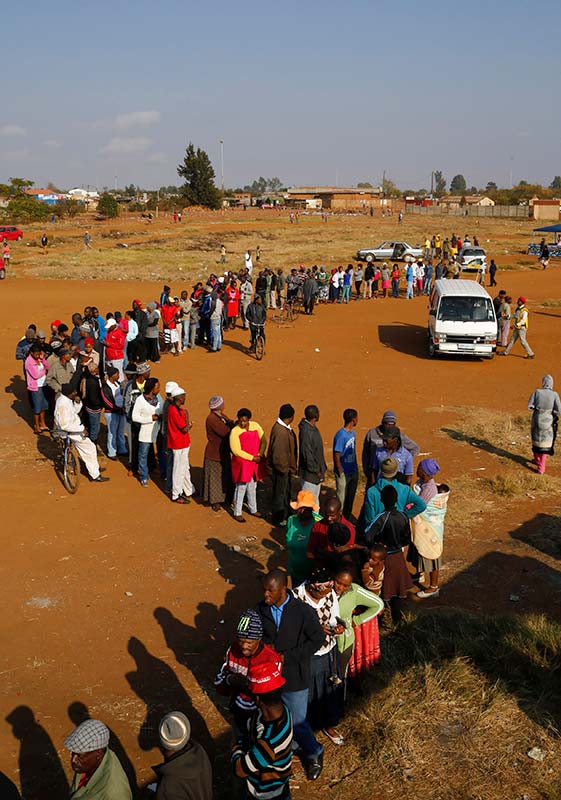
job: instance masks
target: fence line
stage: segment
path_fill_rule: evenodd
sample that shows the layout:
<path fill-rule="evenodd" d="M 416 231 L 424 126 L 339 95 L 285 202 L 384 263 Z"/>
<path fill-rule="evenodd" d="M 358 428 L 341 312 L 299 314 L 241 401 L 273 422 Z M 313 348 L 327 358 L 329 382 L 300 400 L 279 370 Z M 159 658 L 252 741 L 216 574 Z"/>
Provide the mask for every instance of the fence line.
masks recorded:
<path fill-rule="evenodd" d="M 472 217 L 524 218 L 529 220 L 529 208 L 526 206 L 467 206 L 459 208 L 451 208 L 444 206 L 422 206 L 406 205 L 405 210 L 408 214 L 428 216 L 447 216 Z"/>

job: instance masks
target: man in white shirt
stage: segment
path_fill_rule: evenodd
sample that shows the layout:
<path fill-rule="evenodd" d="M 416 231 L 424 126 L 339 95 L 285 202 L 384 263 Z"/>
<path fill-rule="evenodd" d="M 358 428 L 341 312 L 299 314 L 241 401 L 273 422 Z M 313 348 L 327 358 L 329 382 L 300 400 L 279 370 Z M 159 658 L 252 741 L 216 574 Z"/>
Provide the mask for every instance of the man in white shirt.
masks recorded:
<path fill-rule="evenodd" d="M 251 250 L 247 250 L 245 254 L 245 267 L 247 270 L 250 276 L 252 275 L 253 263 L 252 261 Z"/>
<path fill-rule="evenodd" d="M 110 479 L 101 476 L 97 456 L 96 445 L 86 436 L 84 427 L 80 419 L 79 414 L 82 408 L 82 403 L 77 397 L 77 390 L 71 387 L 69 383 L 62 386 L 61 393 L 57 398 L 54 413 L 55 428 L 69 434 L 71 439 L 93 482 L 105 482 Z"/>

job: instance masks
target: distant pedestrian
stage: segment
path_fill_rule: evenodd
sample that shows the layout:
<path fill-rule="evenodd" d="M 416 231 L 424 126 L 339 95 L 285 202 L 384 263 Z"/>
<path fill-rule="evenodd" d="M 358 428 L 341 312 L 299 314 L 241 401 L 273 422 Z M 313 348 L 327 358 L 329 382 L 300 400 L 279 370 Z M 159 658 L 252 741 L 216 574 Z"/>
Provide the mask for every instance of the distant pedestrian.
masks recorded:
<path fill-rule="evenodd" d="M 43 248 L 47 248 L 48 246 L 48 238 L 46 234 L 47 233 L 44 233 L 41 238 L 41 245 Z"/>
<path fill-rule="evenodd" d="M 497 270 L 497 266 L 493 258 L 490 263 L 489 270 L 489 276 L 490 280 L 489 287 L 493 287 L 497 285 L 496 279 L 495 278 Z"/>
<path fill-rule="evenodd" d="M 498 342 L 502 347 L 506 347 L 508 343 L 510 331 L 512 313 L 510 304 L 512 301 L 512 297 L 504 295 L 497 311 L 499 342 Z"/>
<path fill-rule="evenodd" d="M 526 339 L 528 326 L 528 318 L 529 314 L 526 305 L 526 301 L 524 297 L 520 297 L 517 301 L 517 307 L 514 314 L 514 330 L 511 338 L 504 352 L 498 355 L 508 356 L 515 342 L 519 339 L 527 354 L 526 359 L 533 359 L 535 355 L 532 350 Z"/>
<path fill-rule="evenodd" d="M 84 243 L 85 249 L 91 249 L 92 246 L 91 243 L 92 242 L 91 235 L 87 230 L 84 235 Z"/>
<path fill-rule="evenodd" d="M 226 257 L 226 248 L 224 244 L 222 244 L 220 250 L 220 262 L 221 264 L 225 264 L 227 260 Z"/>

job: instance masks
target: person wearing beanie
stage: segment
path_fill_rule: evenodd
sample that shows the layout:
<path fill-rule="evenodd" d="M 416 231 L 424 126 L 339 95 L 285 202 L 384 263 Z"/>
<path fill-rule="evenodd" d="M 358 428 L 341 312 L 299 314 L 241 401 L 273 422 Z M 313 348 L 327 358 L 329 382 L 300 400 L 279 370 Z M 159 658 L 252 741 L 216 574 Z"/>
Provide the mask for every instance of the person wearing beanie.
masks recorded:
<path fill-rule="evenodd" d="M 298 466 L 298 447 L 296 435 L 291 426 L 295 415 L 295 409 L 289 404 L 283 404 L 279 410 L 279 415 L 271 430 L 267 459 L 272 479 L 272 519 L 273 525 L 285 526 L 290 513 L 291 487 L 292 476 L 296 475 Z"/>
<path fill-rule="evenodd" d="M 392 457 L 397 461 L 398 465 L 399 478 L 402 482 L 410 484 L 414 473 L 413 458 L 410 452 L 403 446 L 401 438 L 401 430 L 395 426 L 385 425 L 383 432 L 382 446 L 376 448 L 373 457 L 372 466 L 372 475 L 371 482 L 375 482 L 379 475 L 381 462 L 388 457 Z"/>
<path fill-rule="evenodd" d="M 87 719 L 78 726 L 64 741 L 64 746 L 71 754 L 71 766 L 74 774 L 69 797 L 78 800 L 131 800 L 132 796 L 128 779 L 116 755 L 109 747 L 110 732 L 106 725 L 99 720 Z"/>
<path fill-rule="evenodd" d="M 164 756 L 164 762 L 152 768 L 157 777 L 156 800 L 212 800 L 213 796 L 211 763 L 207 754 L 203 747 L 191 738 L 191 725 L 186 715 L 179 711 L 172 711 L 164 716 L 160 722 L 159 729 L 160 747 Z"/>
<path fill-rule="evenodd" d="M 367 483 L 367 487 L 372 484 L 372 466 L 375 450 L 383 446 L 383 438 L 386 427 L 391 426 L 397 426 L 397 413 L 391 410 L 384 411 L 380 424 L 367 432 L 364 440 L 362 452 L 362 464 Z M 414 459 L 419 454 L 420 448 L 418 444 L 409 437 L 400 428 L 401 444 L 411 455 Z"/>
<path fill-rule="evenodd" d="M 435 459 L 429 458 L 421 461 L 418 466 L 417 473 L 418 479 L 414 487 L 415 492 L 427 503 L 427 510 L 413 519 L 412 526 L 413 541 L 408 551 L 407 560 L 413 567 L 418 577 L 420 590 L 415 597 L 422 599 L 437 597 L 439 593 L 439 573 L 441 569 L 444 533 L 444 524 L 450 492 L 448 487 L 443 484 L 437 485 L 434 478 L 441 468 Z M 427 573 L 429 577 L 429 585 L 424 585 L 420 582 Z"/>
<path fill-rule="evenodd" d="M 396 458 L 390 457 L 383 460 L 380 465 L 379 476 L 375 483 L 367 489 L 361 515 L 365 535 L 375 521 L 385 510 L 381 497 L 381 493 L 385 486 L 389 484 L 393 486 L 397 493 L 396 509 L 405 512 L 410 519 L 425 511 L 426 504 L 409 485 L 403 483 L 398 479 L 399 466 Z"/>
<path fill-rule="evenodd" d="M 336 432 L 333 443 L 333 458 L 337 496 L 342 506 L 344 516 L 349 519 L 352 513 L 354 501 L 358 484 L 358 467 L 356 455 L 356 435 L 355 431 L 358 421 L 358 412 L 354 409 L 348 408 L 343 411 L 343 427 Z"/>
<path fill-rule="evenodd" d="M 527 341 L 527 334 L 529 313 L 526 304 L 526 299 L 522 296 L 517 299 L 517 306 L 514 313 L 514 326 L 511 338 L 504 352 L 497 354 L 503 356 L 507 356 L 518 339 L 519 339 L 527 355 L 526 356 L 527 359 L 533 359 L 535 355 Z"/>
<path fill-rule="evenodd" d="M 228 649 L 223 663 L 214 681 L 214 685 L 220 695 L 229 696 L 233 722 L 233 730 L 236 736 L 247 730 L 247 724 L 257 707 L 249 687 L 249 675 L 253 670 L 264 665 L 281 670 L 281 658 L 273 648 L 263 642 L 263 627 L 261 617 L 255 609 L 249 609 L 241 614 L 238 622 L 234 641 Z"/>
<path fill-rule="evenodd" d="M 209 413 L 205 422 L 207 442 L 204 454 L 202 500 L 209 504 L 213 512 L 220 512 L 223 504 L 231 501 L 233 493 L 229 439 L 230 433 L 234 423 L 225 412 L 223 396 L 213 395 L 209 400 Z"/>
<path fill-rule="evenodd" d="M 234 774 L 245 782 L 242 797 L 253 800 L 261 798 L 269 800 L 289 800 L 290 796 L 289 780 L 291 776 L 293 731 L 291 713 L 282 698 L 282 690 L 286 682 L 282 676 L 280 666 L 263 664 L 252 669 L 249 678 L 249 687 L 254 697 L 257 708 L 249 721 L 246 734 L 240 737 L 232 752 L 232 763 Z"/>
<path fill-rule="evenodd" d="M 16 346 L 15 356 L 16 360 L 24 362 L 29 354 L 30 349 L 36 338 L 36 328 L 30 326 L 26 329 L 24 337 L 19 340 Z"/>

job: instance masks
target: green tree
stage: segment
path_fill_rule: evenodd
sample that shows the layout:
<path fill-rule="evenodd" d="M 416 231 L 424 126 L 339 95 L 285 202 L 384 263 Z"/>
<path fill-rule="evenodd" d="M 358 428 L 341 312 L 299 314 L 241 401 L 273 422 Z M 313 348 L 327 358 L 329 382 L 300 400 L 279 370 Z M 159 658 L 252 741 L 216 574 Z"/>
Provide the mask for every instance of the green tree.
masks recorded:
<path fill-rule="evenodd" d="M 498 191 L 498 187 L 495 181 L 488 181 L 485 188 L 485 192 L 488 194 L 490 192 L 494 191 Z"/>
<path fill-rule="evenodd" d="M 12 224 L 17 224 L 25 222 L 40 221 L 47 219 L 52 214 L 52 207 L 45 203 L 37 200 L 22 193 L 9 200 L 6 211 L 6 215 Z"/>
<path fill-rule="evenodd" d="M 561 188 L 561 176 L 555 176 L 551 183 L 549 188 L 555 190 L 560 190 Z"/>
<path fill-rule="evenodd" d="M 400 197 L 402 193 L 393 182 L 388 178 L 384 178 L 382 185 L 382 193 L 385 198 L 395 198 Z"/>
<path fill-rule="evenodd" d="M 452 179 L 450 186 L 450 193 L 456 193 L 461 194 L 467 191 L 467 186 L 466 181 L 463 175 L 459 174 Z"/>
<path fill-rule="evenodd" d="M 119 204 L 113 196 L 107 192 L 104 192 L 100 197 L 97 208 L 98 213 L 111 218 L 117 217 L 120 211 Z"/>
<path fill-rule="evenodd" d="M 0 184 L 0 195 L 10 199 L 20 196 L 25 196 L 24 190 L 33 186 L 34 182 L 30 180 L 18 178 L 10 178 L 8 184 Z"/>
<path fill-rule="evenodd" d="M 195 149 L 193 144 L 189 142 L 183 163 L 177 167 L 178 174 L 186 181 L 180 191 L 191 205 L 199 205 L 213 209 L 219 208 L 221 203 L 221 193 L 215 184 L 215 173 L 208 154 L 200 148 Z"/>
<path fill-rule="evenodd" d="M 135 197 L 137 193 L 137 189 L 134 184 L 131 183 L 129 186 L 125 186 L 124 192 L 126 196 L 131 197 Z"/>
<path fill-rule="evenodd" d="M 446 180 L 443 175 L 442 171 L 436 170 L 434 173 L 434 195 L 438 198 L 442 197 L 446 191 Z"/>
<path fill-rule="evenodd" d="M 373 188 L 373 184 L 367 181 L 363 181 L 365 182 L 358 182 L 357 184 L 357 188 L 363 188 L 367 189 L 369 188 Z"/>

